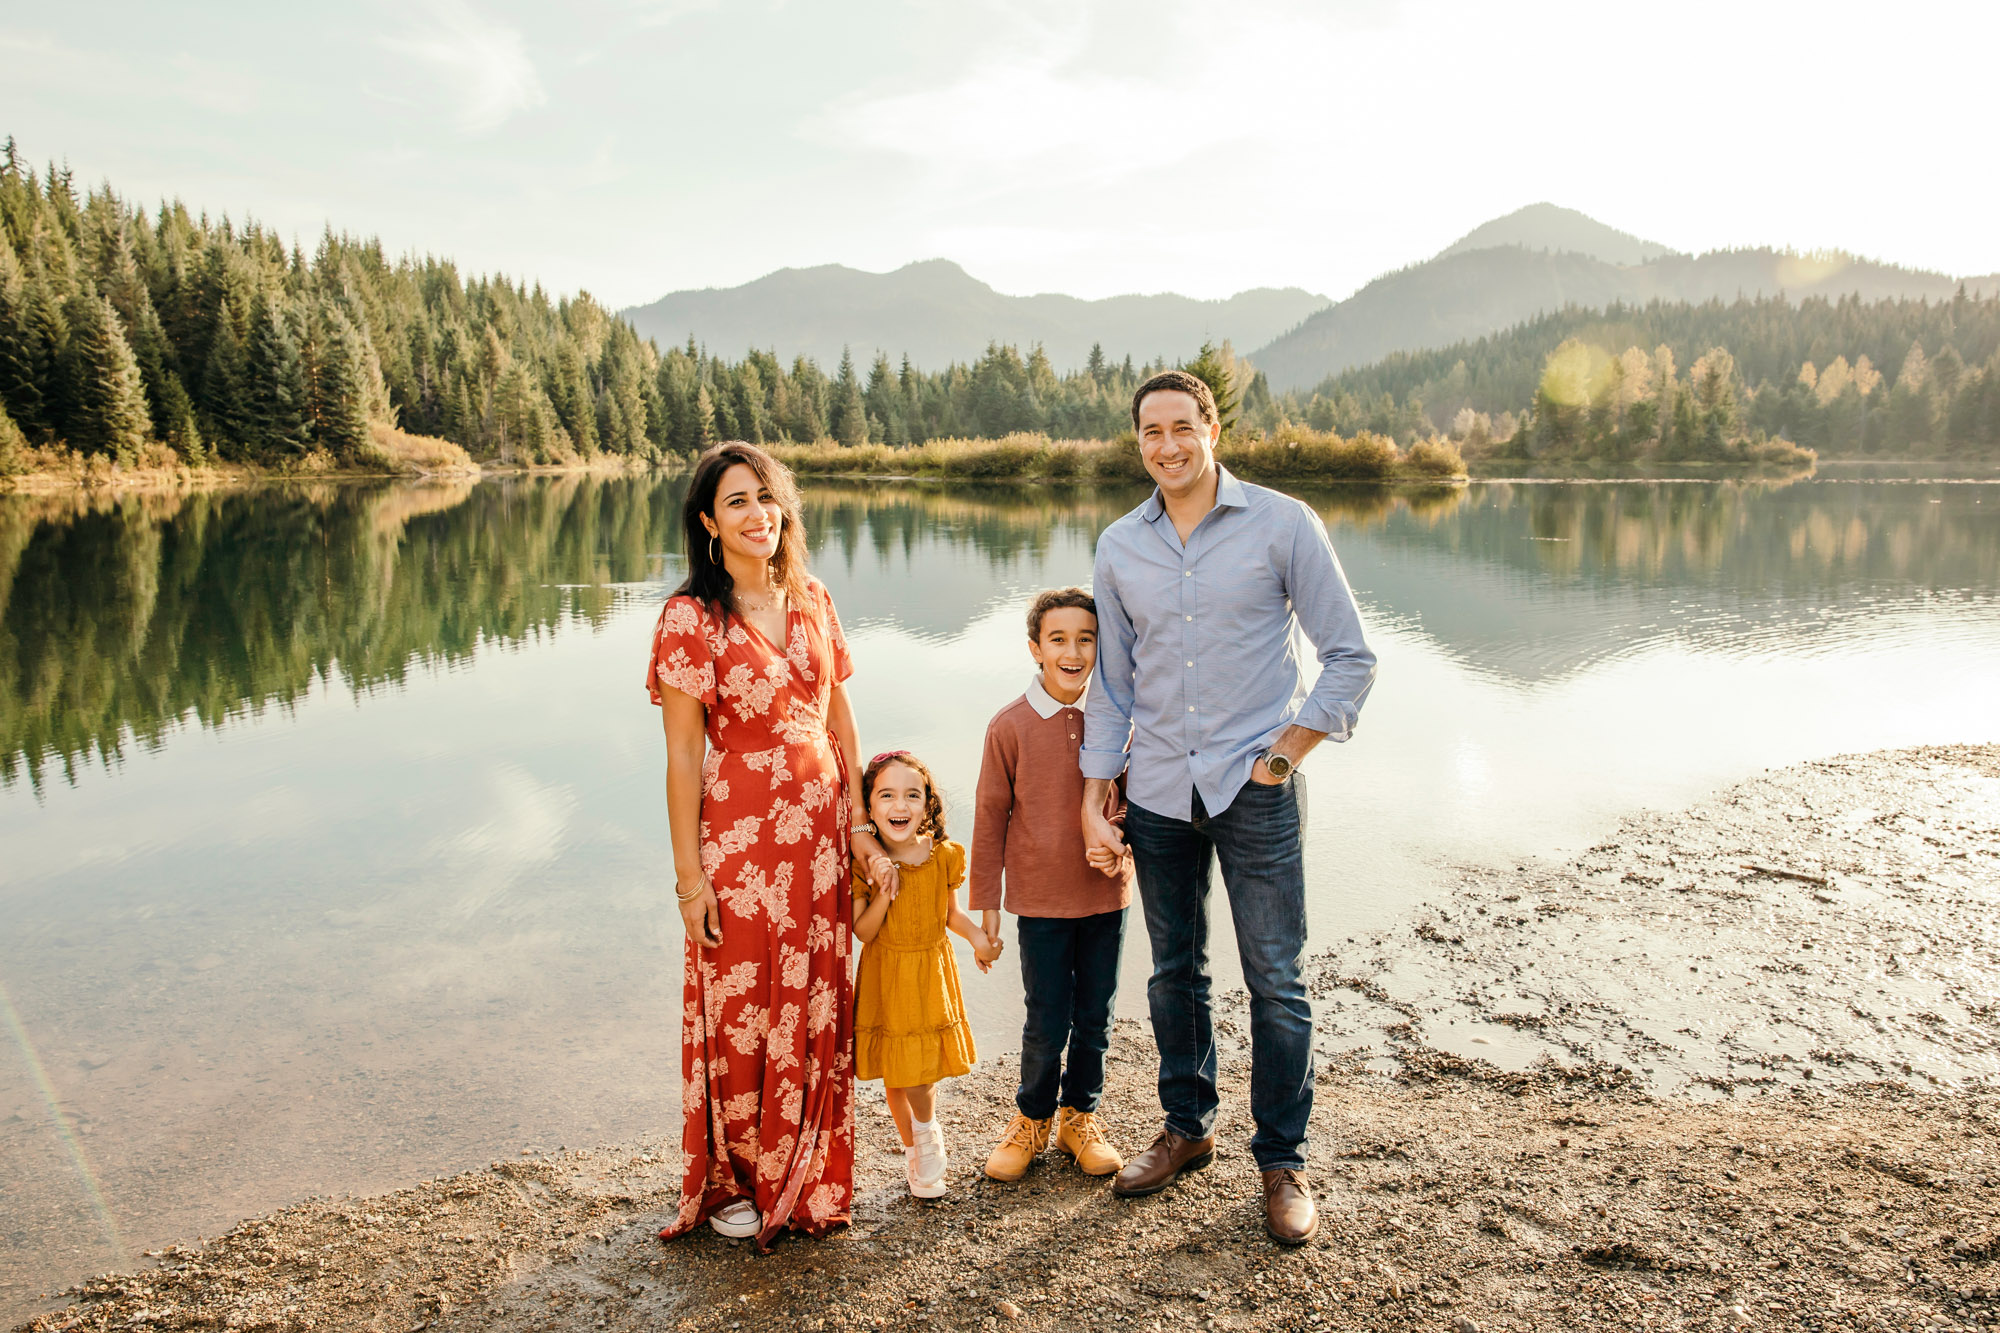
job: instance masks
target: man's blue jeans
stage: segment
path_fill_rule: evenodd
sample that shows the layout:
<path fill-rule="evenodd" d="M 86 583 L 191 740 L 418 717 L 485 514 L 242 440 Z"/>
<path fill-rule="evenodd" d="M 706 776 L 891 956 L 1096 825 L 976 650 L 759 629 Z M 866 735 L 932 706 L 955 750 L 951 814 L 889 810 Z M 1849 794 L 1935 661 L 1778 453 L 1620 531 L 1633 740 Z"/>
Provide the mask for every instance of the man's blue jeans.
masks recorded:
<path fill-rule="evenodd" d="M 1118 980 L 1126 909 L 1076 918 L 1017 917 L 1017 935 L 1026 1008 L 1017 1106 L 1022 1114 L 1037 1120 L 1053 1117 L 1059 1103 L 1074 1110 L 1095 1113 L 1101 1100 L 1113 1000 Z M 1065 1046 L 1068 1051 L 1068 1069 L 1062 1068 Z"/>
<path fill-rule="evenodd" d="M 1210 817 L 1195 794 L 1190 821 L 1161 816 L 1134 804 L 1129 806 L 1124 836 L 1134 855 L 1154 965 L 1147 989 L 1151 1020 L 1160 1056 L 1159 1093 L 1168 1129 L 1185 1138 L 1200 1139 L 1212 1133 L 1218 1103 L 1217 1056 L 1212 1030 L 1208 949 L 1208 900 L 1212 865 L 1219 856 L 1251 1004 L 1253 1153 L 1260 1169 L 1302 1168 L 1315 1083 L 1312 1012 L 1301 975 L 1306 933 L 1302 847 L 1306 795 L 1300 773 L 1280 785 L 1246 784 L 1226 811 Z"/>

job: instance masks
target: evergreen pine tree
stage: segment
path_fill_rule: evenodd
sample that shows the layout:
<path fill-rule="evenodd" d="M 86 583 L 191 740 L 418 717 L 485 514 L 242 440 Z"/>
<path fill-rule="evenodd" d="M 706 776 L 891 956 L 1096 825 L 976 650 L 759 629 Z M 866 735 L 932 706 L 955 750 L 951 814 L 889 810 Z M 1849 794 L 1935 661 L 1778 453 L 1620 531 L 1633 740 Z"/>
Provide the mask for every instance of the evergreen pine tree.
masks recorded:
<path fill-rule="evenodd" d="M 40 391 L 41 407 L 38 424 L 44 440 L 65 437 L 80 406 L 80 386 L 73 377 L 71 359 L 66 352 L 70 336 L 69 323 L 50 283 L 40 274 L 31 274 L 25 291 L 30 332 L 24 343 L 33 360 L 31 374 Z"/>
<path fill-rule="evenodd" d="M 878 352 L 873 362 L 862 397 L 870 423 L 869 437 L 892 444 L 908 441 L 902 427 L 901 395 L 899 383 L 886 355 Z"/>
<path fill-rule="evenodd" d="M 741 438 L 753 443 L 763 444 L 766 439 L 762 376 L 755 359 L 746 359 L 738 369 L 732 387 L 736 425 Z"/>
<path fill-rule="evenodd" d="M 206 434 L 220 456 L 241 460 L 251 457 L 253 428 L 248 393 L 249 367 L 246 353 L 238 335 L 236 314 L 230 301 L 225 297 L 216 311 L 213 328 L 208 337 L 208 353 L 201 386 L 201 405 Z"/>
<path fill-rule="evenodd" d="M 850 447 L 868 443 L 867 410 L 850 351 L 844 348 L 841 362 L 833 387 L 833 433 L 842 446 Z"/>
<path fill-rule="evenodd" d="M 254 458 L 273 461 L 304 452 L 311 444 L 310 398 L 305 361 L 280 297 L 261 298 L 251 321 L 246 392 L 250 438 L 248 442 Z"/>
<path fill-rule="evenodd" d="M 200 466 L 208 461 L 208 452 L 198 426 L 194 406 L 178 375 L 167 370 L 159 396 L 161 403 L 159 436 L 191 466 Z"/>
<path fill-rule="evenodd" d="M 311 373 L 311 432 L 314 442 L 342 460 L 359 458 L 370 442 L 363 364 L 357 335 L 351 322 L 337 307 L 329 305 L 324 310 Z"/>
<path fill-rule="evenodd" d="M 149 435 L 150 421 L 139 364 L 123 335 L 117 313 L 104 298 L 81 293 L 70 302 L 70 335 L 68 353 L 71 380 L 77 387 L 78 404 L 68 428 L 67 443 L 85 453 L 107 456 L 122 465 L 134 464 Z"/>
<path fill-rule="evenodd" d="M 42 392 L 37 368 L 45 361 L 36 346 L 37 335 L 27 283 L 10 243 L 0 234 L 0 405 L 8 410 L 17 431 L 39 435 L 44 429 Z M 12 138 L 6 141 L 11 152 Z"/>
<path fill-rule="evenodd" d="M 137 323 L 128 325 L 128 340 L 139 364 L 146 393 L 153 435 L 163 440 L 168 436 L 168 418 L 164 392 L 165 382 L 170 373 L 172 350 L 145 289 L 141 287 L 132 302 L 137 312 Z"/>
<path fill-rule="evenodd" d="M 1208 341 L 1204 341 L 1196 358 L 1180 368 L 1207 384 L 1214 395 L 1219 418 L 1225 432 L 1235 424 L 1238 413 L 1239 393 L 1229 361 L 1233 359 Z"/>

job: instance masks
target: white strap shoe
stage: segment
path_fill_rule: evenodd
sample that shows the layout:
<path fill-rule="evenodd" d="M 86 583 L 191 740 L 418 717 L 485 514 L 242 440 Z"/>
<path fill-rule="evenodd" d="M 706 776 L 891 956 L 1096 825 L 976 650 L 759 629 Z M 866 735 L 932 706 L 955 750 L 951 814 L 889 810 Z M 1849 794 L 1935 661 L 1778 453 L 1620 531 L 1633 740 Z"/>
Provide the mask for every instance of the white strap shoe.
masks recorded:
<path fill-rule="evenodd" d="M 762 1220 L 754 1204 L 748 1200 L 739 1198 L 722 1206 L 710 1215 L 709 1222 L 713 1230 L 726 1238 L 739 1239 L 754 1237 L 761 1228 Z"/>
<path fill-rule="evenodd" d="M 949 1163 L 940 1126 L 927 1131 L 919 1130 L 914 1133 L 915 1143 L 906 1149 L 906 1169 L 911 1195 L 920 1198 L 935 1198 L 943 1196 L 947 1191 L 946 1177 Z"/>

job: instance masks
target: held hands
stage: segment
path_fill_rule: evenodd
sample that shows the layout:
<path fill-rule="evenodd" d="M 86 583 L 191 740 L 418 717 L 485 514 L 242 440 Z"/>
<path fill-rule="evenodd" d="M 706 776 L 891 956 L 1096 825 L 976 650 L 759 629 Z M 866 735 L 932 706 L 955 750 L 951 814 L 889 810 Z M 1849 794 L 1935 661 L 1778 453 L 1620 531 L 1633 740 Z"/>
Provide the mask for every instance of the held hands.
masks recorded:
<path fill-rule="evenodd" d="M 850 835 L 850 849 L 863 868 L 864 876 L 878 893 L 886 895 L 886 900 L 893 901 L 900 888 L 900 873 L 893 859 L 889 857 L 879 840 L 865 830 L 856 827 Z M 853 816 L 853 823 L 857 825 L 866 822 L 865 814 L 858 812 Z"/>
<path fill-rule="evenodd" d="M 689 884 L 684 881 L 676 883 L 676 892 L 680 912 L 688 937 L 706 949 L 718 947 L 722 942 L 719 902 L 705 874 L 698 877 L 698 891 L 690 893 Z"/>
<path fill-rule="evenodd" d="M 1086 857 L 1090 865 L 1107 875 L 1119 875 L 1122 860 L 1128 853 L 1120 832 L 1104 813 L 1102 798 L 1093 801 L 1094 789 L 1101 785 L 1094 780 L 1086 784 L 1085 806 L 1082 812 L 1082 828 L 1086 850 Z"/>
<path fill-rule="evenodd" d="M 1004 943 L 1000 935 L 1000 913 L 996 910 L 982 910 L 979 934 L 983 937 L 984 943 L 977 940 L 972 941 L 975 961 L 983 972 L 990 972 L 992 963 L 1004 953 Z"/>
<path fill-rule="evenodd" d="M 1129 847 L 1118 852 L 1105 847 L 1093 846 L 1086 849 L 1086 860 L 1092 867 L 1108 877 L 1121 878 L 1130 871 L 1133 863 Z"/>

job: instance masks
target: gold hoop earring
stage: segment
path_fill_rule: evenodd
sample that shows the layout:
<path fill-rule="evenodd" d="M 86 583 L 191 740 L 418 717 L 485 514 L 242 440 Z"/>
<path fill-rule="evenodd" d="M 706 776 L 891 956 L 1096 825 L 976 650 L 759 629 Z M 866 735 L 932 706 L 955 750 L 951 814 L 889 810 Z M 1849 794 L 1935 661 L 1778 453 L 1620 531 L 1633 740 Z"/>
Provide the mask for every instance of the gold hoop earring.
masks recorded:
<path fill-rule="evenodd" d="M 716 550 L 716 538 L 712 533 L 709 538 L 708 548 L 711 564 L 720 564 Z"/>

